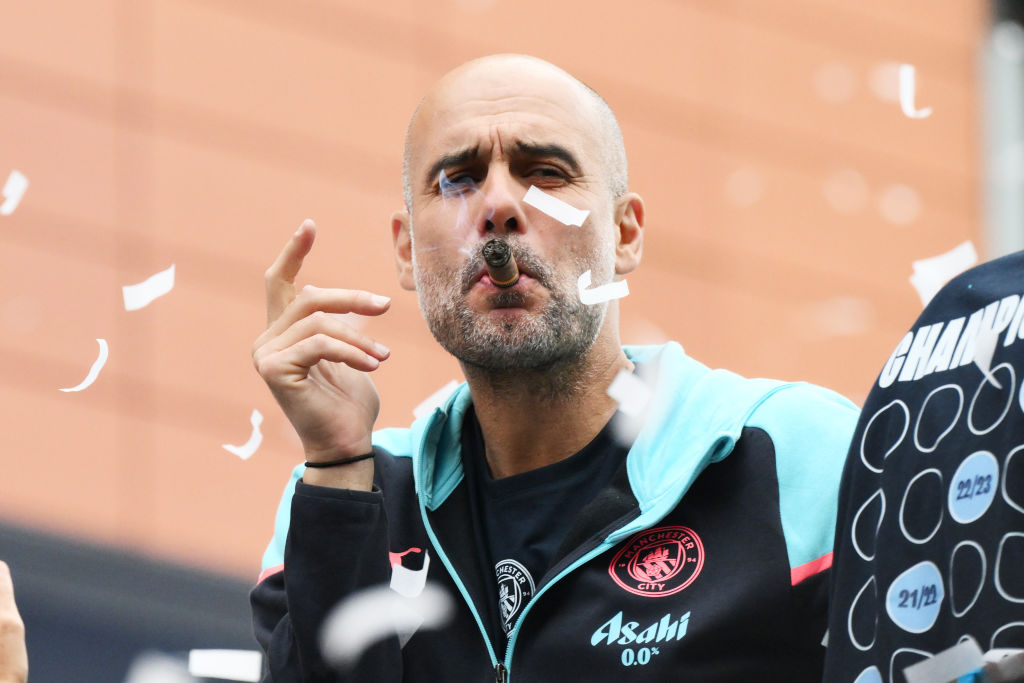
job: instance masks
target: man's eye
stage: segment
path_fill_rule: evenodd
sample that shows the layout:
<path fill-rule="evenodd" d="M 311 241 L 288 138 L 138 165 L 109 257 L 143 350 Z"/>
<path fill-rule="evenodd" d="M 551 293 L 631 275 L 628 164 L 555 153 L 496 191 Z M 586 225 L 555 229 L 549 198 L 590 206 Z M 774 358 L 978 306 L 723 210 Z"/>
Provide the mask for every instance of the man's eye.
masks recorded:
<path fill-rule="evenodd" d="M 442 170 L 439 179 L 439 190 L 443 196 L 462 193 L 475 188 L 476 184 L 472 177 L 466 174 L 458 174 L 449 176 Z"/>
<path fill-rule="evenodd" d="M 531 175 L 546 178 L 565 178 L 565 174 L 559 169 L 551 167 L 539 167 L 531 170 Z"/>

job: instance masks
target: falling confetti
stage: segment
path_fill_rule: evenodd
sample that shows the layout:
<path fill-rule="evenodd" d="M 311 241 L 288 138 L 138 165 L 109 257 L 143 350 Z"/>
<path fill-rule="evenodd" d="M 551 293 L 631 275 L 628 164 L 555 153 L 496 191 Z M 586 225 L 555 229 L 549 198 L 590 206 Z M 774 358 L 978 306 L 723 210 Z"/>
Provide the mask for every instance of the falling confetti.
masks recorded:
<path fill-rule="evenodd" d="M 430 563 L 429 553 L 424 553 L 422 569 L 414 570 L 402 566 L 399 554 L 399 561 L 392 564 L 392 574 L 389 586 L 394 591 L 407 598 L 414 598 L 422 594 L 425 587 Z"/>
<path fill-rule="evenodd" d="M 926 306 L 943 285 L 955 276 L 974 265 L 979 261 L 972 241 L 967 240 L 948 252 L 931 258 L 914 261 L 912 265 L 914 272 L 909 279 L 921 298 L 922 305 Z"/>
<path fill-rule="evenodd" d="M 250 682 L 259 682 L 261 675 L 262 655 L 259 651 L 215 649 L 194 649 L 189 651 L 188 664 L 189 674 L 197 678 L 214 678 L 224 680 Z"/>
<path fill-rule="evenodd" d="M 90 386 L 97 378 L 108 358 L 108 345 L 105 339 L 96 339 L 99 346 L 99 352 L 85 379 L 77 386 L 70 388 L 61 388 L 60 391 L 65 392 L 78 392 Z"/>
<path fill-rule="evenodd" d="M 544 192 L 535 186 L 531 186 L 528 191 L 523 201 L 564 224 L 581 227 L 589 214 L 589 210 L 580 210 L 563 201 Z"/>
<path fill-rule="evenodd" d="M 969 634 L 965 639 L 948 649 L 905 668 L 904 673 L 907 683 L 926 683 L 956 681 L 963 677 L 974 679 L 969 674 L 981 668 L 984 664 L 983 654 L 977 642 Z"/>
<path fill-rule="evenodd" d="M 591 271 L 587 269 L 578 279 L 578 291 L 581 302 L 586 305 L 592 305 L 615 299 L 623 298 L 629 294 L 628 283 L 624 280 L 615 281 L 599 286 L 591 288 Z"/>
<path fill-rule="evenodd" d="M 189 674 L 186 664 L 182 658 L 155 651 L 145 651 L 136 656 L 126 673 L 123 683 L 195 683 L 195 679 Z"/>
<path fill-rule="evenodd" d="M 17 170 L 12 170 L 4 186 L 2 193 L 4 201 L 0 207 L 0 215 L 11 215 L 19 204 L 29 184 L 27 177 Z"/>
<path fill-rule="evenodd" d="M 252 427 L 252 431 L 248 440 L 244 445 L 238 446 L 223 444 L 221 447 L 244 460 L 252 456 L 261 444 L 263 438 L 260 429 L 263 417 L 259 411 L 254 409 L 251 414 L 250 420 Z"/>
<path fill-rule="evenodd" d="M 637 365 L 635 374 L 624 369 L 619 371 L 606 390 L 607 394 L 618 403 L 618 409 L 612 418 L 610 423 L 613 437 L 624 446 L 631 446 L 648 420 L 652 406 L 652 401 L 655 394 L 656 370 L 653 365 Z"/>
<path fill-rule="evenodd" d="M 444 404 L 448 397 L 458 388 L 459 384 L 456 380 L 451 380 L 438 390 L 433 393 L 413 409 L 414 418 L 418 419 L 432 412 Z"/>
<path fill-rule="evenodd" d="M 158 298 L 170 292 L 174 288 L 175 268 L 173 264 L 170 268 L 159 272 L 139 283 L 122 287 L 125 310 L 130 311 L 137 310 L 145 307 Z"/>
<path fill-rule="evenodd" d="M 606 394 L 618 402 L 620 411 L 633 417 L 640 417 L 646 409 L 651 397 L 651 391 L 643 381 L 635 375 L 624 369 L 619 371 L 610 386 L 606 390 Z"/>
<path fill-rule="evenodd" d="M 915 98 L 915 67 L 908 64 L 900 64 L 899 69 L 899 96 L 901 108 L 903 112 L 907 117 L 915 119 L 925 118 L 931 115 L 932 111 L 932 107 L 927 107 L 919 110 L 915 108 L 914 100 Z"/>
<path fill-rule="evenodd" d="M 447 591 L 432 583 L 426 583 L 418 596 L 414 598 L 403 596 L 388 586 L 377 586 L 359 591 L 345 598 L 327 615 L 321 633 L 321 650 L 326 661 L 339 668 L 347 667 L 355 663 L 366 649 L 383 638 L 395 635 L 404 643 L 419 629 L 439 628 L 450 620 L 454 611 L 454 603 Z"/>

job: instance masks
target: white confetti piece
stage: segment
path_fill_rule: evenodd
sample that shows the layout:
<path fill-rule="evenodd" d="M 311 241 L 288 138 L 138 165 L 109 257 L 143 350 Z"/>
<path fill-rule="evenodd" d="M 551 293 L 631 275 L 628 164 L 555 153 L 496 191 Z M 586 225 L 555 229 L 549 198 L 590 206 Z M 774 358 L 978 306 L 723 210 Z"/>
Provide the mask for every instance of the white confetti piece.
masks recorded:
<path fill-rule="evenodd" d="M 264 418 L 259 411 L 255 409 L 251 412 L 250 421 L 252 428 L 252 432 L 247 442 L 240 446 L 236 446 L 224 443 L 221 447 L 244 460 L 252 456 L 261 444 L 263 437 L 260 430 L 260 426 Z"/>
<path fill-rule="evenodd" d="M 915 67 L 908 64 L 899 64 L 899 96 L 901 108 L 903 112 L 907 117 L 915 119 L 925 118 L 931 115 L 932 111 L 931 106 L 920 110 L 916 109 L 914 102 L 915 96 Z"/>
<path fill-rule="evenodd" d="M 578 279 L 578 291 L 581 302 L 587 306 L 625 297 L 629 294 L 628 283 L 624 280 L 615 281 L 591 288 L 591 271 L 587 269 Z"/>
<path fill-rule="evenodd" d="M 931 657 L 904 668 L 904 673 L 907 683 L 945 683 L 949 681 L 955 681 L 962 676 L 982 667 L 984 663 L 982 652 L 977 642 L 969 636 L 965 640 Z"/>
<path fill-rule="evenodd" d="M 155 651 L 144 651 L 135 657 L 126 673 L 123 683 L 195 683 L 195 678 L 189 674 L 184 658 L 170 655 Z"/>
<path fill-rule="evenodd" d="M 389 584 L 391 589 L 401 595 L 408 598 L 414 598 L 422 594 L 425 587 L 430 561 L 429 553 L 425 553 L 422 569 L 414 570 L 404 567 L 399 563 L 392 565 L 392 576 Z"/>
<path fill-rule="evenodd" d="M 0 215 L 11 215 L 20 202 L 29 184 L 27 177 L 17 170 L 12 170 L 4 186 L 2 193 L 4 201 L 0 208 Z"/>
<path fill-rule="evenodd" d="M 989 663 L 997 663 L 1007 658 L 1024 655 L 1024 649 L 1020 648 L 995 648 L 989 650 L 984 653 L 983 658 L 984 662 Z"/>
<path fill-rule="evenodd" d="M 99 346 L 99 352 L 85 379 L 77 386 L 70 388 L 61 388 L 60 391 L 65 392 L 78 392 L 90 386 L 97 378 L 108 358 L 108 345 L 105 339 L 96 339 Z"/>
<path fill-rule="evenodd" d="M 190 675 L 199 678 L 212 678 L 235 681 L 256 682 L 260 681 L 262 662 L 262 653 L 257 651 L 218 649 L 194 649 L 189 651 L 188 668 Z"/>
<path fill-rule="evenodd" d="M 619 410 L 632 417 L 641 417 L 646 409 L 652 394 L 645 382 L 628 370 L 622 369 L 617 374 L 613 381 L 605 391 L 608 395 L 619 403 Z"/>
<path fill-rule="evenodd" d="M 156 299 L 170 292 L 174 288 L 175 272 L 175 267 L 173 264 L 170 268 L 159 272 L 139 283 L 122 287 L 125 310 L 131 311 L 143 308 Z"/>
<path fill-rule="evenodd" d="M 991 371 L 991 365 L 993 356 L 1001 333 L 986 325 L 979 329 L 975 342 L 975 347 L 974 362 L 989 382 L 990 381 L 997 389 L 1002 389 L 1001 385 L 995 378 Z"/>
<path fill-rule="evenodd" d="M 447 399 L 458 387 L 459 383 L 455 380 L 451 380 L 438 390 L 433 393 L 413 409 L 414 418 L 418 419 L 432 412 L 437 408 L 441 407 Z"/>
<path fill-rule="evenodd" d="M 433 583 L 426 583 L 419 595 L 414 598 L 405 597 L 388 586 L 378 586 L 359 591 L 342 600 L 326 617 L 321 633 L 321 650 L 326 661 L 339 668 L 351 666 L 366 649 L 381 639 L 397 634 L 402 645 L 419 629 L 439 628 L 450 620 L 454 611 L 454 603 L 448 592 Z"/>
<path fill-rule="evenodd" d="M 653 365 L 641 365 L 636 367 L 636 372 L 632 373 L 624 369 L 619 371 L 605 392 L 618 403 L 618 409 L 610 421 L 613 437 L 621 444 L 627 447 L 632 445 L 647 422 L 652 409 L 656 383 L 657 371 Z"/>
<path fill-rule="evenodd" d="M 544 192 L 535 186 L 531 186 L 528 191 L 523 201 L 566 225 L 574 225 L 580 228 L 589 214 L 589 210 L 580 210 L 563 201 Z"/>
<path fill-rule="evenodd" d="M 909 278 L 911 283 L 917 291 L 925 307 L 934 296 L 949 280 L 977 263 L 979 258 L 972 242 L 968 240 L 947 252 L 931 258 L 914 261 L 912 264 L 914 272 Z"/>

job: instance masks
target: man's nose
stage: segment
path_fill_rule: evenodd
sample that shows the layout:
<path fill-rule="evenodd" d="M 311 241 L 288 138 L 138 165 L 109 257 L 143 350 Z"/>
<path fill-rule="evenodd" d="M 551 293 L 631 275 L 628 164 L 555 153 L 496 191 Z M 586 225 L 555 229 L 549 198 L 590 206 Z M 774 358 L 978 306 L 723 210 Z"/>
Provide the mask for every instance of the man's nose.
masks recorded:
<path fill-rule="evenodd" d="M 526 220 L 522 208 L 523 189 L 506 168 L 496 168 L 489 172 L 483 186 L 484 210 L 480 223 L 480 229 L 482 233 L 524 232 L 526 228 Z"/>

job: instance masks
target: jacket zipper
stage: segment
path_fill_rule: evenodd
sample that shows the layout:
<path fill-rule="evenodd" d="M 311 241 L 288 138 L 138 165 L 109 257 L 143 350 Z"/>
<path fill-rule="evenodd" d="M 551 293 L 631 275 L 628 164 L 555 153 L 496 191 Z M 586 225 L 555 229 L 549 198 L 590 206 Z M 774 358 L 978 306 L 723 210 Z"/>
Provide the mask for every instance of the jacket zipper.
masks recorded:
<path fill-rule="evenodd" d="M 511 666 L 511 662 L 520 627 L 529 611 L 543 593 L 565 576 L 614 545 L 605 540 L 566 567 L 542 587 L 533 597 L 523 610 L 509 634 L 509 638 L 504 663 L 495 669 L 496 677 L 500 673 L 502 677 L 498 678 L 499 683 L 506 683 L 510 678 L 509 673 Z"/>
<path fill-rule="evenodd" d="M 504 662 L 499 662 L 481 618 L 472 599 L 461 578 L 453 566 L 435 534 L 427 516 L 423 498 L 417 494 L 419 506 L 424 527 L 431 542 L 457 587 L 475 620 L 494 669 L 496 683 L 508 683 L 510 679 L 510 666 L 520 627 L 525 617 L 540 596 L 559 580 L 580 566 L 615 545 L 607 541 L 608 536 L 592 549 L 567 566 L 540 589 L 526 606 L 509 633 Z"/>

